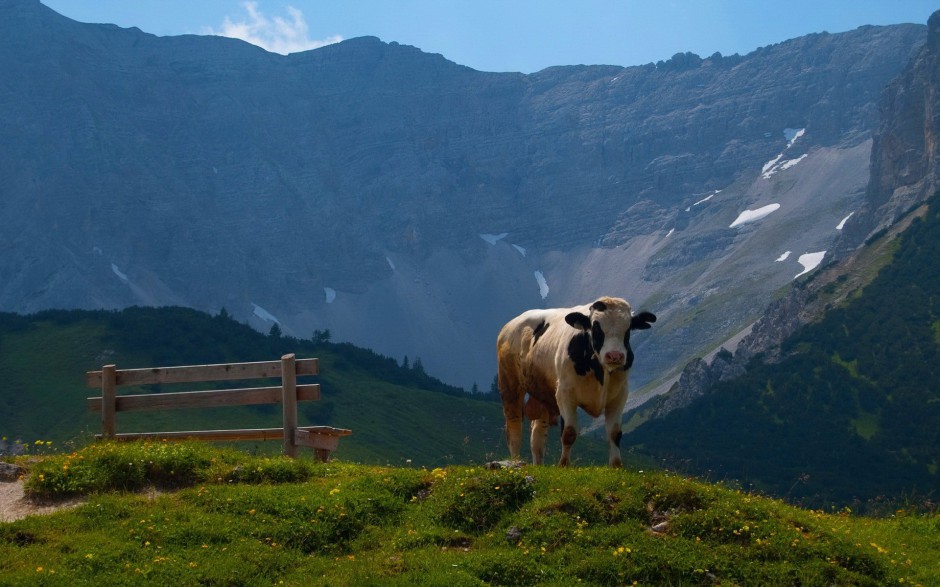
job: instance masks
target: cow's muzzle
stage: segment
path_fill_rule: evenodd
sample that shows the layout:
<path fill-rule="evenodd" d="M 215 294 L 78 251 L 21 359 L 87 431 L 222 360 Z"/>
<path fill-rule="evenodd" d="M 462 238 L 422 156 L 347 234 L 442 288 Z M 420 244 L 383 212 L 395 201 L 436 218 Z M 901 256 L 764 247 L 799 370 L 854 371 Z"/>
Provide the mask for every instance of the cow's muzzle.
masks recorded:
<path fill-rule="evenodd" d="M 619 367 L 624 364 L 626 359 L 625 354 L 619 351 L 613 350 L 615 351 L 608 351 L 604 356 L 604 361 L 607 366 L 612 367 Z"/>

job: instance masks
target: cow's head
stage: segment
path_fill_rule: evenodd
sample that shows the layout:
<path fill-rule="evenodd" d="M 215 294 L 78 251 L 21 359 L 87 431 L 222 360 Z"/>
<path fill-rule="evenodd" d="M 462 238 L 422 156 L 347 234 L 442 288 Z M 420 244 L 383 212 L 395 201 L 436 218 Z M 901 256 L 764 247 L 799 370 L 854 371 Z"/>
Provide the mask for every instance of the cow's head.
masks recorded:
<path fill-rule="evenodd" d="M 572 345 L 584 347 L 583 353 L 590 353 L 591 362 L 597 361 L 607 372 L 617 369 L 629 369 L 633 362 L 633 354 L 630 345 L 630 330 L 650 329 L 652 322 L 656 322 L 656 316 L 649 312 L 641 312 L 633 317 L 629 303 L 622 299 L 604 297 L 591 304 L 588 315 L 578 312 L 571 312 L 564 318 L 568 324 L 582 332 L 581 344 Z M 570 346 L 569 351 L 575 350 Z"/>

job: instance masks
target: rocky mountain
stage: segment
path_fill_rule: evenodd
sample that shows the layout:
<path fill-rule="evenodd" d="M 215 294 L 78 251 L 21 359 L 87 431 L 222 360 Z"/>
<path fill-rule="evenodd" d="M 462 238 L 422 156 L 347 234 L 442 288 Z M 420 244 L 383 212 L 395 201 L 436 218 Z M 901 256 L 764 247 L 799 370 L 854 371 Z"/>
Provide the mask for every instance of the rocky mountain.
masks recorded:
<path fill-rule="evenodd" d="M 940 12 L 935 12 L 928 21 L 929 34 L 927 42 L 903 73 L 889 85 L 881 102 L 881 120 L 875 135 L 871 167 L 871 180 L 867 188 L 865 200 L 857 215 L 846 226 L 845 237 L 840 248 L 849 249 L 857 246 L 874 233 L 891 226 L 908 211 L 919 205 L 935 193 L 940 185 L 940 160 L 938 156 L 938 137 L 940 133 L 940 31 Z"/>
<path fill-rule="evenodd" d="M 859 290 L 849 282 L 858 276 L 844 273 L 821 288 L 804 287 L 800 308 L 828 307 L 816 321 L 799 328 L 763 357 L 755 357 L 737 374 L 734 368 L 741 353 L 721 353 L 707 369 L 699 361 L 687 368 L 675 391 L 649 403 L 665 407 L 698 383 L 707 383 L 708 392 L 690 403 L 644 423 L 625 436 L 628 447 L 652 454 L 659 462 L 691 473 L 731 479 L 775 495 L 822 507 L 849 505 L 854 511 L 883 502 L 933 508 L 940 481 L 940 392 L 935 384 L 940 376 L 940 269 L 940 198 L 938 194 L 903 220 L 909 225 L 897 234 L 889 232 L 865 248 L 853 264 L 854 270 L 862 266 L 876 274 Z M 813 280 L 828 279 L 835 267 Z M 871 262 L 881 257 L 881 268 Z"/>
<path fill-rule="evenodd" d="M 940 14 L 930 17 L 928 41 L 901 74 L 888 86 L 881 100 L 881 120 L 872 140 L 871 179 L 858 212 L 849 219 L 836 246 L 836 260 L 802 280 L 771 305 L 732 352 L 722 349 L 710 360 L 701 357 L 687 364 L 671 390 L 630 414 L 628 442 L 670 464 L 691 472 L 730 477 L 782 496 L 820 505 L 884 499 L 932 499 L 938 485 L 937 431 L 940 427 L 935 373 L 940 342 L 937 301 L 940 293 L 940 274 L 936 261 L 940 247 L 940 171 L 936 150 L 940 98 L 935 90 L 940 80 Z"/>
<path fill-rule="evenodd" d="M 305 338 L 317 329 L 395 357 L 419 356 L 428 372 L 454 384 L 487 386 L 495 373 L 493 342 L 502 323 L 528 307 L 572 305 L 603 294 L 621 295 L 661 316 L 656 328 L 638 338 L 634 386 L 670 380 L 692 356 L 703 356 L 746 330 L 777 292 L 833 251 L 844 219 L 863 205 L 880 93 L 917 53 L 927 35 L 924 25 L 865 27 L 841 34 L 815 34 L 735 56 L 679 54 L 668 61 L 640 66 L 553 67 L 531 75 L 479 72 L 408 46 L 366 37 L 284 57 L 232 39 L 199 36 L 157 37 L 132 28 L 76 23 L 33 0 L 0 0 L 0 230 L 0 310 L 26 312 L 49 308 L 117 308 L 135 305 L 180 305 L 230 314 L 265 331 L 276 322 L 285 333 Z"/>
<path fill-rule="evenodd" d="M 893 238 L 903 233 L 915 219 L 924 213 L 921 205 L 940 188 L 940 160 L 937 155 L 937 138 L 940 131 L 940 96 L 936 93 L 940 83 L 940 15 L 939 11 L 930 17 L 928 41 L 904 70 L 886 89 L 880 101 L 880 122 L 874 134 L 870 165 L 871 177 L 857 213 L 847 220 L 833 253 L 837 261 L 771 304 L 732 353 L 725 349 L 710 361 L 699 357 L 688 364 L 668 394 L 647 408 L 647 417 L 659 418 L 673 410 L 690 405 L 697 399 L 709 393 L 715 385 L 744 375 L 749 362 L 759 354 L 765 362 L 775 363 L 782 360 L 781 345 L 803 326 L 823 319 L 827 311 L 858 295 L 883 266 L 893 247 Z"/>

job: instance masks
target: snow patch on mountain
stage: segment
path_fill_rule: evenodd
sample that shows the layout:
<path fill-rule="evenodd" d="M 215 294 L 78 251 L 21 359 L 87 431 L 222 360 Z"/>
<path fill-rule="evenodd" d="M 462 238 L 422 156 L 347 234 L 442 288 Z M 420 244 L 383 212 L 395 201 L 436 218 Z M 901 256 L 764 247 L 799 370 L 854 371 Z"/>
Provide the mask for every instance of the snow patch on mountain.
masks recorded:
<path fill-rule="evenodd" d="M 549 291 L 549 287 L 545 278 L 542 272 L 537 270 L 533 273 L 538 284 L 541 298 L 544 299 L 548 296 Z"/>
<path fill-rule="evenodd" d="M 852 212 L 840 221 L 838 225 L 836 226 L 836 230 L 842 230 L 844 227 L 848 219 L 851 218 L 854 213 L 855 212 Z"/>
<path fill-rule="evenodd" d="M 125 283 L 130 283 L 127 275 L 121 271 L 117 265 L 111 262 L 111 267 L 112 271 L 119 279 Z"/>
<path fill-rule="evenodd" d="M 252 302 L 253 311 L 253 315 L 254 315 L 263 320 L 280 324 L 280 321 L 274 316 L 266 310 L 258 305 Z"/>
<path fill-rule="evenodd" d="M 781 163 L 776 163 L 780 159 L 779 155 L 777 159 L 776 158 L 770 168 L 762 173 L 762 177 L 765 179 L 769 179 L 776 173 L 790 168 L 799 163 L 809 155 L 804 154 L 797 158 L 785 160 Z M 765 169 L 768 167 L 765 164 Z"/>
<path fill-rule="evenodd" d="M 692 207 L 698 206 L 712 199 L 716 195 L 722 191 L 720 190 L 714 190 L 711 194 L 704 198 L 694 203 L 690 206 L 685 209 L 686 212 L 690 212 Z"/>
<path fill-rule="evenodd" d="M 805 128 L 799 129 L 787 128 L 783 131 L 787 141 L 787 145 L 784 151 L 763 166 L 761 173 L 764 179 L 769 179 L 777 172 L 791 168 L 808 156 L 804 154 L 799 157 L 782 161 L 785 155 L 786 150 L 788 150 L 794 145 L 797 140 L 805 134 Z"/>
<path fill-rule="evenodd" d="M 326 304 L 331 304 L 336 298 L 336 290 L 332 288 L 328 287 L 324 287 L 325 298 Z"/>
<path fill-rule="evenodd" d="M 821 263 L 827 251 L 820 251 L 822 252 L 806 253 L 798 257 L 798 262 L 802 265 L 804 269 L 801 273 L 797 274 L 794 278 L 795 279 L 813 270 Z"/>
<path fill-rule="evenodd" d="M 781 262 L 786 260 L 790 256 L 791 252 L 791 251 L 788 250 L 779 256 L 775 261 L 776 262 Z"/>
<path fill-rule="evenodd" d="M 730 228 L 757 221 L 762 219 L 780 208 L 780 204 L 776 203 L 773 203 L 754 210 L 746 210 L 740 213 L 738 217 L 731 223 Z"/>
<path fill-rule="evenodd" d="M 497 235 L 491 234 L 479 234 L 480 238 L 492 245 L 495 245 L 499 241 L 503 239 L 508 236 L 508 233 L 501 233 Z"/>
<path fill-rule="evenodd" d="M 785 128 L 783 132 L 788 142 L 787 148 L 790 148 L 796 141 L 805 134 L 805 128 L 797 129 L 789 128 Z"/>
<path fill-rule="evenodd" d="M 514 244 L 511 246 L 514 248 L 524 257 L 526 256 L 526 249 L 518 245 Z"/>

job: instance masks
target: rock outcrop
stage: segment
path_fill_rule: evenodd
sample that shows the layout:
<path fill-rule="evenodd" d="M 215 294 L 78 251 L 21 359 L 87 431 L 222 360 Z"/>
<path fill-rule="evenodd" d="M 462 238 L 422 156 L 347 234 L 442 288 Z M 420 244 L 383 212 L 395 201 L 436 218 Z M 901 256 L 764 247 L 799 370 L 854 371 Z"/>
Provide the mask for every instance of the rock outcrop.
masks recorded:
<path fill-rule="evenodd" d="M 846 251 L 860 245 L 873 234 L 890 226 L 906 213 L 934 194 L 940 186 L 940 160 L 938 150 L 938 139 L 940 135 L 940 38 L 940 10 L 928 20 L 928 41 L 902 74 L 887 87 L 881 102 L 881 119 L 875 135 L 871 165 L 871 179 L 862 208 L 847 223 L 840 249 Z"/>

